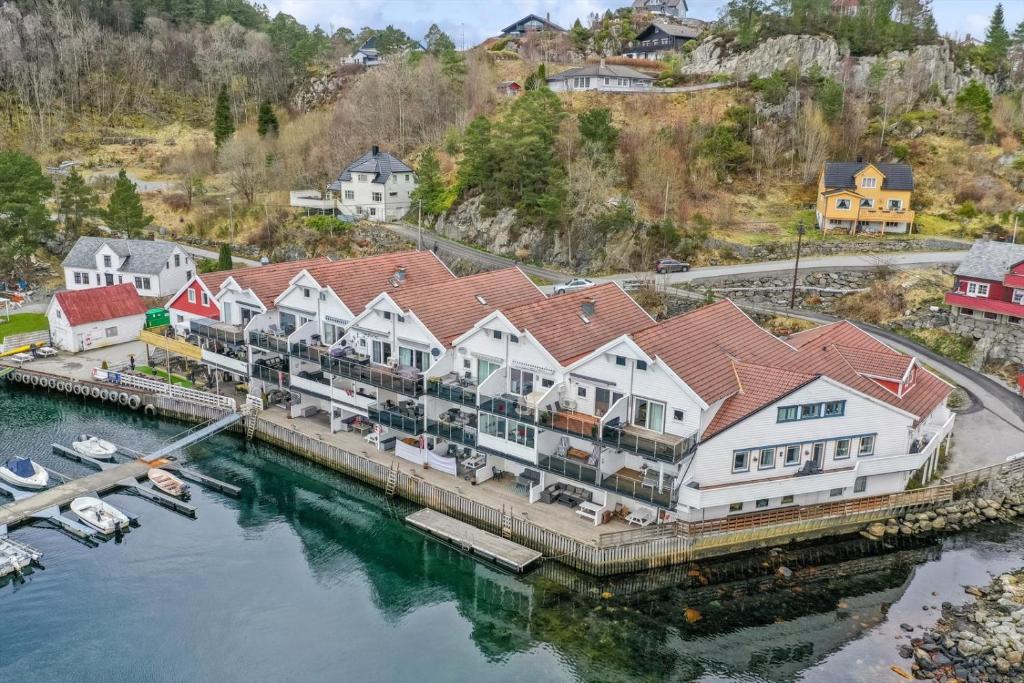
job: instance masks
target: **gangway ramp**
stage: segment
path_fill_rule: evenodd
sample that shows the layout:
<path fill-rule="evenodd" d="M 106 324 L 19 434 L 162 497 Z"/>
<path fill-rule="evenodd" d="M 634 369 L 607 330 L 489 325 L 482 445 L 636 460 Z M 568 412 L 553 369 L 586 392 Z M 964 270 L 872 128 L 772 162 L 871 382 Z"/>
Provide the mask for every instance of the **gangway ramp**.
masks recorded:
<path fill-rule="evenodd" d="M 197 430 L 190 432 L 173 442 L 143 457 L 144 462 L 151 463 L 164 458 L 176 451 L 198 442 L 239 422 L 243 417 L 243 413 L 237 412 L 225 416 Z"/>

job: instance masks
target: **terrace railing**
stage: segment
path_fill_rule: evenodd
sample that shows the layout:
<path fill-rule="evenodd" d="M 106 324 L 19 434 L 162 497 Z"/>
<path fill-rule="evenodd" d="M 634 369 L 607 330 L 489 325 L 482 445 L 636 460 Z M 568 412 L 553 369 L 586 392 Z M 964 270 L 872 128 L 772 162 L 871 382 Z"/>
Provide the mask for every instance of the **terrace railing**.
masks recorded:
<path fill-rule="evenodd" d="M 288 354 L 290 350 L 287 337 L 282 335 L 258 331 L 251 331 L 249 334 L 249 343 L 253 346 L 263 349 Z"/>
<path fill-rule="evenodd" d="M 381 388 L 417 398 L 424 394 L 422 375 L 417 373 L 414 377 L 406 377 L 386 368 L 358 363 L 342 358 L 338 358 L 322 355 L 320 359 L 321 368 L 325 371 L 337 376 L 345 377 Z"/>
<path fill-rule="evenodd" d="M 677 437 L 668 435 L 664 438 L 638 434 L 619 427 L 606 424 L 603 429 L 601 441 L 605 444 L 621 450 L 657 460 L 674 464 L 679 462 L 696 449 L 698 443 L 696 434 L 686 437 Z"/>
<path fill-rule="evenodd" d="M 480 395 L 480 410 L 525 423 L 536 424 L 535 410 L 524 401 L 522 397 L 510 394 L 495 397 Z"/>
<path fill-rule="evenodd" d="M 468 406 L 476 406 L 477 395 L 475 387 L 464 387 L 443 382 L 437 378 L 429 378 L 427 382 L 426 393 L 432 396 L 455 403 Z"/>
<path fill-rule="evenodd" d="M 538 454 L 538 464 L 540 468 L 554 473 L 569 477 L 581 482 L 598 486 L 600 477 L 597 468 L 586 464 L 576 459 L 566 458 L 556 455 Z"/>
<path fill-rule="evenodd" d="M 286 387 L 290 385 L 290 375 L 287 368 L 281 369 L 272 368 L 258 364 L 253 364 L 250 376 L 269 383 Z"/>
<path fill-rule="evenodd" d="M 222 342 L 222 343 L 232 345 L 240 345 L 245 343 L 245 333 L 241 326 L 231 325 L 217 321 L 202 319 L 190 320 L 189 327 L 190 331 L 197 336 Z"/>
<path fill-rule="evenodd" d="M 476 431 L 474 429 L 436 420 L 428 419 L 426 429 L 427 433 L 440 437 L 452 442 L 472 446 L 476 446 Z"/>
<path fill-rule="evenodd" d="M 371 421 L 412 435 L 417 435 L 422 431 L 420 419 L 412 418 L 393 410 L 385 409 L 379 404 L 371 404 L 368 408 L 368 414 Z"/>

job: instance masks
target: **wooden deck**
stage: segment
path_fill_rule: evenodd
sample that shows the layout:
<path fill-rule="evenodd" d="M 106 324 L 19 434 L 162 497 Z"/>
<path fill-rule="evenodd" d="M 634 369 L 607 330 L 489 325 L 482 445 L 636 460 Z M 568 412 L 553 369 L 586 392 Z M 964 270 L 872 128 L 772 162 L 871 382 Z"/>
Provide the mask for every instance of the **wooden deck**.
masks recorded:
<path fill-rule="evenodd" d="M 77 497 L 98 494 L 113 489 L 129 479 L 133 484 L 146 474 L 152 465 L 142 462 L 132 461 L 78 479 L 72 480 L 67 483 L 26 496 L 0 507 L 0 527 L 6 526 L 10 528 L 33 516 L 55 507 L 60 508 L 66 506 Z"/>
<path fill-rule="evenodd" d="M 559 411 L 552 414 L 552 427 L 556 429 L 581 435 L 587 438 L 592 438 L 599 426 L 600 422 L 600 418 L 586 413 L 567 411 Z"/>
<path fill-rule="evenodd" d="M 542 557 L 542 553 L 475 527 L 428 508 L 424 508 L 406 517 L 406 521 L 420 530 L 442 539 L 485 559 L 517 572 L 521 572 Z"/>

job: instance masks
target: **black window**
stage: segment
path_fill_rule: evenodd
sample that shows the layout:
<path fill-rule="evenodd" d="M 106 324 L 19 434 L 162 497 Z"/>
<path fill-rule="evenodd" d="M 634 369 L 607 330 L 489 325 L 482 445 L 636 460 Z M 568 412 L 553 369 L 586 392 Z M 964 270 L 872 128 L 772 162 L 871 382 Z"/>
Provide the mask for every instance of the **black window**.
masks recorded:
<path fill-rule="evenodd" d="M 621 366 L 625 366 L 626 364 L 626 358 L 622 356 L 616 356 L 615 360 L 616 364 L 617 365 Z"/>
<path fill-rule="evenodd" d="M 749 468 L 749 451 L 736 451 L 734 455 L 733 472 L 746 472 Z"/>
<path fill-rule="evenodd" d="M 502 338 L 502 332 L 494 329 L 493 334 L 493 338 L 497 340 L 503 339 Z"/>
<path fill-rule="evenodd" d="M 645 371 L 647 370 L 647 362 L 642 360 L 637 360 L 636 363 L 636 367 L 638 370 Z"/>

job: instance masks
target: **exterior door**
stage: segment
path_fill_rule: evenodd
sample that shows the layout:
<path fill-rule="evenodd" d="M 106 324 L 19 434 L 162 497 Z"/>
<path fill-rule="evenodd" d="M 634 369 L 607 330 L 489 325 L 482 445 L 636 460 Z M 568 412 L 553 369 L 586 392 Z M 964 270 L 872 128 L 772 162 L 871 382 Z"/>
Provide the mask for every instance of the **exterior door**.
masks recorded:
<path fill-rule="evenodd" d="M 105 284 L 109 286 L 113 285 L 114 281 L 113 274 L 109 273 L 105 273 Z"/>
<path fill-rule="evenodd" d="M 595 414 L 598 416 L 604 416 L 612 406 L 623 397 L 623 394 L 611 391 L 606 388 L 597 388 L 595 392 Z"/>
<path fill-rule="evenodd" d="M 522 396 L 527 395 L 533 391 L 535 378 L 534 374 L 530 372 L 517 369 L 512 369 L 510 375 L 510 389 L 512 393 Z"/>
<path fill-rule="evenodd" d="M 638 426 L 660 433 L 664 431 L 664 424 L 665 408 L 664 404 L 640 398 L 636 398 L 634 404 L 634 416 L 633 423 Z"/>
<path fill-rule="evenodd" d="M 824 464 L 825 442 L 818 442 L 813 445 L 812 452 L 812 458 L 815 465 L 819 470 L 823 469 Z"/>
<path fill-rule="evenodd" d="M 391 358 L 391 347 L 390 343 L 377 340 L 374 340 L 372 344 L 372 362 L 379 365 L 384 365 L 388 364 Z"/>

